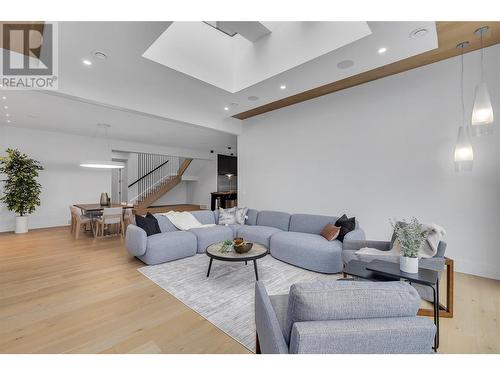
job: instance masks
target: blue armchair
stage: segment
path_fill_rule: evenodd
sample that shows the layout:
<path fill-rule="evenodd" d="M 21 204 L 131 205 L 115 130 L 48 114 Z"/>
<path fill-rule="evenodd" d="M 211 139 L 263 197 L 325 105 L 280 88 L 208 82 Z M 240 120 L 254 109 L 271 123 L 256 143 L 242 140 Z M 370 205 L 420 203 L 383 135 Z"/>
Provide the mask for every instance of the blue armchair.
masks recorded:
<path fill-rule="evenodd" d="M 301 283 L 292 285 L 288 295 L 269 296 L 262 282 L 257 282 L 255 288 L 255 313 L 257 336 L 257 353 L 272 354 L 335 354 L 366 353 L 431 353 L 436 328 L 430 319 L 416 316 L 420 302 L 419 295 L 413 287 L 404 282 L 392 282 L 378 283 L 347 281 L 333 281 L 329 282 Z"/>

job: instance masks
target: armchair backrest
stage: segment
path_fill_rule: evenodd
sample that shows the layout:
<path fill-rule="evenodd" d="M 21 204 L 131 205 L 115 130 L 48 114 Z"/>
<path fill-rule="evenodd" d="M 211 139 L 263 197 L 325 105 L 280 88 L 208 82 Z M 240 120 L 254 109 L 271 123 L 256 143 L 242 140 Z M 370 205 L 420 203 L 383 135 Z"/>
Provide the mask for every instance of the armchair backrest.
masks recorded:
<path fill-rule="evenodd" d="M 284 336 L 288 344 L 293 325 L 298 322 L 324 321 L 400 317 L 415 317 L 420 305 L 420 298 L 417 291 L 407 283 L 401 282 L 370 282 L 348 281 L 331 281 L 327 282 L 298 283 L 291 286 L 289 295 L 288 306 Z"/>
<path fill-rule="evenodd" d="M 436 257 L 444 257 L 447 246 L 447 243 L 443 241 L 440 241 L 438 245 L 437 252 L 435 256 Z"/>

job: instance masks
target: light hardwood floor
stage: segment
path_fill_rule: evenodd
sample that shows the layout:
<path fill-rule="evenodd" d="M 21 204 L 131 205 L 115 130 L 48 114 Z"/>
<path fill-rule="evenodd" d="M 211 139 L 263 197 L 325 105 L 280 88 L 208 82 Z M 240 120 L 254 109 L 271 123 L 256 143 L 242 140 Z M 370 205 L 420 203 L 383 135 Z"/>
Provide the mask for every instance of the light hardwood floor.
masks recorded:
<path fill-rule="evenodd" d="M 27 235 L 0 234 L 0 353 L 250 353 L 244 347 L 135 270 L 143 264 L 128 255 L 120 238 L 93 239 L 83 234 L 78 241 L 72 238 L 67 227 L 29 231 Z M 500 324 L 497 317 L 500 312 L 500 281 L 456 273 L 455 318 L 441 320 L 441 340 L 440 353 L 500 353 Z"/>

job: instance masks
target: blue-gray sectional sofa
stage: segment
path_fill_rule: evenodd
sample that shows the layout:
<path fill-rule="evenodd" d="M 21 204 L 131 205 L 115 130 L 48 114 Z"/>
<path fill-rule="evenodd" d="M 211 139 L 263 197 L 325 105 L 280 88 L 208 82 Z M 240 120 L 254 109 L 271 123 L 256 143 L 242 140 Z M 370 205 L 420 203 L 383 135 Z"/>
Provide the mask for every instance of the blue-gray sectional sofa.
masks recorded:
<path fill-rule="evenodd" d="M 258 211 L 250 208 L 247 213 L 247 217 L 244 225 L 216 225 L 212 227 L 191 229 L 187 231 L 179 231 L 164 215 L 155 215 L 162 232 L 148 237 L 145 231 L 133 224 L 128 225 L 126 233 L 126 245 L 129 253 L 135 256 L 148 265 L 158 264 L 203 253 L 210 244 L 221 241 L 232 239 L 237 236 L 242 237 L 247 241 L 260 243 L 269 247 L 271 255 L 275 258 L 287 263 L 306 269 L 318 272 L 331 274 L 341 272 L 343 267 L 342 254 L 342 242 L 336 240 L 328 241 L 319 234 L 327 223 L 335 223 L 338 217 L 306 214 L 289 214 L 284 212 L 270 211 Z M 218 224 L 218 211 L 199 210 L 190 212 L 203 224 Z M 356 222 L 356 228 L 345 236 L 344 241 L 351 240 L 365 240 L 365 234 Z"/>

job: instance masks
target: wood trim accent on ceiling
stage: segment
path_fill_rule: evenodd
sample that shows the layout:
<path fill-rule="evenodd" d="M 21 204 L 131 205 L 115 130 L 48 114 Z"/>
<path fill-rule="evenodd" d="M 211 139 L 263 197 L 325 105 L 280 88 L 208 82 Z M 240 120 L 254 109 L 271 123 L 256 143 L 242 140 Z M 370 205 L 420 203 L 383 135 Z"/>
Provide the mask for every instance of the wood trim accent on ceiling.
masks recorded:
<path fill-rule="evenodd" d="M 240 120 L 244 120 L 258 115 L 302 102 L 345 89 L 392 75 L 430 64 L 436 62 L 456 56 L 460 54 L 460 50 L 456 47 L 458 43 L 466 40 L 470 42 L 469 46 L 463 50 L 466 52 L 471 52 L 480 48 L 480 37 L 474 34 L 475 30 L 483 26 L 489 26 L 490 32 L 483 36 L 483 45 L 486 47 L 500 43 L 500 22 L 485 21 L 479 22 L 436 22 L 436 26 L 438 39 L 438 48 L 368 71 L 293 95 L 234 115 L 232 117 Z"/>

